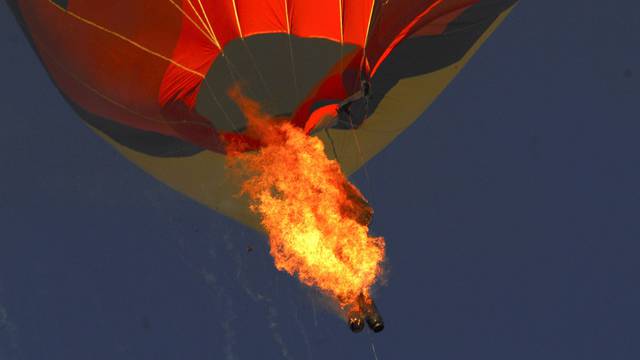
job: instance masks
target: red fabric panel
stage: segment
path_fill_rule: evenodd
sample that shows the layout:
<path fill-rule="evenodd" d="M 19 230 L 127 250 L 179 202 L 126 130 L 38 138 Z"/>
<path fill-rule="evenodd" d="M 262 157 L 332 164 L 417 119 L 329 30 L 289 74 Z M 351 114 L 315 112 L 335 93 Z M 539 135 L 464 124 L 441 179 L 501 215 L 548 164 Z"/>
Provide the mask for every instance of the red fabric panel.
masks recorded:
<path fill-rule="evenodd" d="M 370 36 L 369 42 L 367 48 L 367 54 L 368 60 L 372 65 L 371 75 L 373 75 L 382 62 L 400 42 L 411 35 L 416 31 L 422 29 L 426 24 L 447 14 L 470 6 L 481 0 L 406 0 L 402 1 L 389 2 L 382 9 Z"/>
<path fill-rule="evenodd" d="M 419 36 L 435 36 L 443 33 L 451 22 L 460 16 L 461 14 L 472 5 L 466 5 L 464 6 L 439 15 L 434 14 L 433 17 L 426 16 L 414 27 L 415 31 L 413 31 L 410 37 Z"/>
<path fill-rule="evenodd" d="M 326 105 L 319 108 L 312 112 L 309 116 L 308 120 L 305 124 L 304 128 L 304 132 L 308 134 L 322 121 L 327 117 L 331 117 L 335 118 L 338 114 L 339 106 L 338 104 L 329 104 L 331 105 Z"/>
<path fill-rule="evenodd" d="M 374 0 L 343 0 L 343 14 L 344 42 L 350 44 L 355 44 L 363 47 L 366 40 L 367 32 L 372 12 L 372 8 L 374 4 Z"/>
<path fill-rule="evenodd" d="M 326 38 L 337 42 L 341 42 L 341 0 L 327 0 L 319 1 L 297 0 L 288 0 L 289 12 L 289 16 L 291 27 L 291 33 L 301 37 L 305 37 Z"/>
<path fill-rule="evenodd" d="M 182 0 L 182 9 L 188 18 L 183 16 L 182 26 L 179 39 L 172 56 L 174 61 L 196 71 L 201 74 L 206 74 L 214 60 L 220 52 L 218 45 L 219 40 L 214 38 L 196 0 Z M 160 88 L 158 96 L 159 103 L 164 106 L 169 102 L 179 99 L 192 108 L 195 103 L 203 77 L 188 71 L 174 64 L 170 64 L 167 69 Z"/>
<path fill-rule="evenodd" d="M 190 0 L 198 10 L 199 8 L 198 1 L 202 1 L 206 16 L 201 16 L 206 19 L 208 19 L 214 32 L 215 36 L 223 48 L 229 42 L 236 38 L 240 37 L 239 26 L 238 22 L 236 20 L 236 16 L 232 0 Z"/>
<path fill-rule="evenodd" d="M 371 60 L 383 53 L 391 43 L 403 29 L 421 13 L 436 1 L 440 2 L 443 0 L 393 0 L 383 4 L 378 5 L 378 9 L 370 32 L 367 51 Z"/>
<path fill-rule="evenodd" d="M 235 0 L 237 11 L 243 34 L 245 37 L 257 34 L 268 33 L 288 33 L 287 20 L 287 12 L 285 6 L 285 0 Z"/>
<path fill-rule="evenodd" d="M 291 123 L 303 129 L 307 127 L 307 123 L 311 121 L 310 116 L 313 105 L 319 100 L 326 101 L 333 101 L 337 104 L 350 95 L 357 89 L 359 89 L 359 79 L 355 79 L 358 84 L 358 88 L 349 89 L 345 88 L 344 73 L 349 72 L 356 73 L 362 58 L 362 52 L 359 51 L 350 55 L 345 60 L 344 64 L 338 64 L 331 70 L 327 74 L 323 80 L 316 88 L 312 90 L 309 96 L 301 103 L 291 119 Z"/>

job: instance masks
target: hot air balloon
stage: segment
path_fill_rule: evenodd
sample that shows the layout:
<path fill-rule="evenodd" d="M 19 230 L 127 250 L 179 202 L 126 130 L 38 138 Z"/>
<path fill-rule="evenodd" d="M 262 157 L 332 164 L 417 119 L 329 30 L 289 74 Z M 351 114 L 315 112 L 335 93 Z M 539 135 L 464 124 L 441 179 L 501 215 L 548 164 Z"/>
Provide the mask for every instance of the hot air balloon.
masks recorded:
<path fill-rule="evenodd" d="M 237 197 L 238 187 L 225 173 L 225 136 L 243 140 L 247 119 L 229 94 L 230 87 L 240 86 L 245 95 L 259 103 L 269 115 L 288 118 L 291 123 L 322 139 L 330 156 L 338 161 L 347 175 L 352 174 L 388 144 L 422 114 L 508 14 L 517 0 L 138 0 L 116 1 L 44 0 L 7 0 L 53 81 L 69 103 L 87 125 L 128 159 L 162 182 L 201 203 L 244 224 L 258 228 L 257 216 L 249 210 L 243 198 Z"/>

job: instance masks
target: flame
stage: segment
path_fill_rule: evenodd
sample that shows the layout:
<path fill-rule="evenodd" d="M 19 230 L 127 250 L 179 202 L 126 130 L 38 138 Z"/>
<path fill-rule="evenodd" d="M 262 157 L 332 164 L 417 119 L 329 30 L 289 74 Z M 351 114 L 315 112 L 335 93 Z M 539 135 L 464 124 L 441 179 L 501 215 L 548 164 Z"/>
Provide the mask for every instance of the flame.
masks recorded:
<path fill-rule="evenodd" d="M 261 216 L 261 222 L 269 237 L 271 252 L 277 269 L 297 276 L 304 284 L 317 287 L 335 298 L 342 307 L 355 303 L 360 293 L 368 297 L 370 289 L 381 273 L 384 256 L 384 239 L 380 237 L 369 237 L 368 225 L 372 212 L 363 196 L 346 178 L 337 162 L 327 158 L 322 141 L 305 133 L 302 129 L 293 126 L 283 118 L 270 118 L 261 112 L 259 104 L 242 96 L 236 87 L 229 94 L 242 109 L 248 119 L 248 127 L 244 135 L 258 144 L 252 152 L 245 141 L 239 141 L 231 137 L 227 138 L 229 165 L 245 176 L 242 186 L 242 193 L 249 196 L 252 210 Z"/>

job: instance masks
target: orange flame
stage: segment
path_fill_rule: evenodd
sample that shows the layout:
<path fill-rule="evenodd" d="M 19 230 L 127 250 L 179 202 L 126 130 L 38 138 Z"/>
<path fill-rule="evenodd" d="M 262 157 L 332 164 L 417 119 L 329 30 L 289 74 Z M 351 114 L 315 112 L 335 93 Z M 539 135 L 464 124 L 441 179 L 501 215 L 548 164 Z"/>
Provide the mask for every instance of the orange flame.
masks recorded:
<path fill-rule="evenodd" d="M 269 237 L 271 252 L 277 269 L 297 276 L 304 284 L 317 287 L 337 299 L 342 307 L 355 303 L 360 294 L 368 296 L 369 290 L 381 272 L 381 265 L 384 258 L 384 238 L 368 236 L 368 225 L 372 212 L 363 196 L 345 177 L 338 163 L 327 158 L 323 144 L 318 138 L 307 135 L 302 129 L 293 126 L 284 119 L 272 119 L 262 113 L 257 103 L 242 96 L 237 88 L 230 90 L 230 96 L 239 104 L 249 121 L 245 135 L 259 143 L 257 151 L 247 151 L 246 143 L 228 139 L 229 166 L 241 171 L 246 178 L 242 186 L 242 192 L 250 197 L 252 210 L 261 216 L 261 221 Z"/>

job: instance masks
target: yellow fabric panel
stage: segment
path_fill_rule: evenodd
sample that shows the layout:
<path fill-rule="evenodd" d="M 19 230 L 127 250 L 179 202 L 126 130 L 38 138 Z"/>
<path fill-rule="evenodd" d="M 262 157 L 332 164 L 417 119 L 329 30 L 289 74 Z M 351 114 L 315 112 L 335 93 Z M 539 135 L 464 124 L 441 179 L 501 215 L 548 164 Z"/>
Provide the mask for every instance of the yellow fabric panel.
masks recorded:
<path fill-rule="evenodd" d="M 177 191 L 210 208 L 258 231 L 262 231 L 258 217 L 249 210 L 247 198 L 238 196 L 240 189 L 225 166 L 225 156 L 209 151 L 205 151 L 189 157 L 164 158 L 147 155 L 128 148 L 117 143 L 97 129 L 90 127 L 94 131 L 115 148 L 126 158 L 160 181 Z"/>

